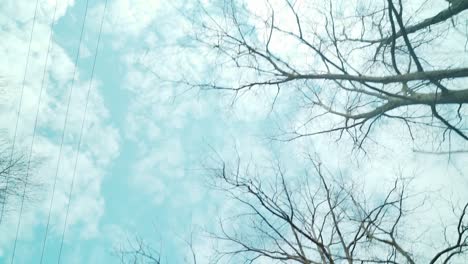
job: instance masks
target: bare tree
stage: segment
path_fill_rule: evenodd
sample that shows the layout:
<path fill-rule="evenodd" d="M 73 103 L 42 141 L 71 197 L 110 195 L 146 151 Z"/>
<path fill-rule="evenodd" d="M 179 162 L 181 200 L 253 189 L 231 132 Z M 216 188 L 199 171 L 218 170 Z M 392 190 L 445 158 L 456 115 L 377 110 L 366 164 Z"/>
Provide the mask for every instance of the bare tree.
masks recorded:
<path fill-rule="evenodd" d="M 132 263 L 135 264 L 144 263 L 161 264 L 162 262 L 160 250 L 155 250 L 153 246 L 147 244 L 143 239 L 139 237 L 134 237 L 136 238 L 132 240 L 127 238 L 126 244 L 119 247 L 114 250 L 114 255 L 120 259 L 120 264 L 128 264 Z"/>
<path fill-rule="evenodd" d="M 213 187 L 227 194 L 233 201 L 229 214 L 220 218 L 218 231 L 209 231 L 209 236 L 218 242 L 211 259 L 213 263 L 302 263 L 306 264 L 319 263 L 324 264 L 339 263 L 461 263 L 468 255 L 468 202 L 460 208 L 453 205 L 452 223 L 443 222 L 440 229 L 430 230 L 431 226 L 414 220 L 413 215 L 423 212 L 427 201 L 426 193 L 414 193 L 411 189 L 411 178 L 397 177 L 390 187 L 388 191 L 377 190 L 377 197 L 366 194 L 363 188 L 345 176 L 332 176 L 320 163 L 311 158 L 312 170 L 307 170 L 301 181 L 287 176 L 280 165 L 276 163 L 272 166 L 257 166 L 251 163 L 242 165 L 239 160 L 233 164 L 222 161 L 211 170 L 213 177 Z M 119 254 L 123 263 L 161 263 L 160 250 L 156 250 L 138 238 L 130 247 L 120 249 Z M 194 247 L 190 244 L 196 264 Z"/>
<path fill-rule="evenodd" d="M 431 131 L 436 140 L 442 142 L 459 139 L 461 143 L 468 139 L 467 115 L 468 91 L 466 84 L 468 73 L 467 57 L 468 29 L 466 15 L 468 0 L 448 1 L 435 0 L 421 1 L 390 0 L 368 1 L 364 0 L 344 1 L 309 1 L 275 0 L 255 1 L 258 10 L 252 10 L 248 3 L 240 0 L 216 1 L 211 5 L 200 3 L 199 16 L 190 15 L 196 43 L 200 44 L 208 51 L 204 57 L 206 64 L 213 65 L 213 73 L 202 81 L 190 79 L 185 75 L 178 81 L 192 87 L 233 91 L 236 96 L 255 89 L 268 89 L 274 94 L 273 104 L 283 91 L 296 90 L 301 98 L 298 104 L 308 112 L 308 118 L 300 128 L 288 129 L 281 139 L 290 140 L 300 137 L 331 133 L 339 138 L 347 134 L 360 147 L 376 125 L 391 120 L 402 122 L 413 139 L 419 135 L 417 131 L 427 132 Z"/>
<path fill-rule="evenodd" d="M 33 172 L 40 161 L 36 160 L 29 162 L 26 156 L 17 151 L 12 153 L 10 144 L 2 140 L 0 143 L 0 208 L 2 212 L 1 218 L 3 219 L 9 210 L 15 210 L 16 204 L 12 207 L 12 203 L 17 199 L 22 199 L 31 200 L 35 191 L 41 186 L 38 182 L 34 180 Z"/>
<path fill-rule="evenodd" d="M 114 249 L 114 255 L 119 259 L 121 264 L 131 264 L 129 263 L 137 264 L 142 263 L 153 264 L 157 264 L 168 263 L 166 260 L 165 262 L 161 252 L 162 244 L 157 250 L 154 246 L 138 236 L 135 236 L 133 239 L 127 238 L 126 241 L 119 246 Z M 189 239 L 182 239 L 188 247 L 190 251 L 190 256 L 184 260 L 184 264 L 185 263 L 197 264 L 197 255 L 194 248 L 193 241 L 193 231 L 191 231 Z"/>
<path fill-rule="evenodd" d="M 274 175 L 265 175 L 261 172 L 241 169 L 238 163 L 234 168 L 228 168 L 224 162 L 222 168 L 213 170 L 218 183 L 217 187 L 229 194 L 243 209 L 238 212 L 236 217 L 231 217 L 226 221 L 220 221 L 221 231 L 214 237 L 226 243 L 217 253 L 219 262 L 246 263 L 424 263 L 460 263 L 458 257 L 467 257 L 468 237 L 468 204 L 456 212 L 457 218 L 453 225 L 446 228 L 437 241 L 445 241 L 436 248 L 428 248 L 424 241 L 413 240 L 418 237 L 415 233 L 426 229 L 422 227 L 416 228 L 406 219 L 424 203 L 425 198 L 411 193 L 409 189 L 409 180 L 398 176 L 389 191 L 383 194 L 380 199 L 368 199 L 359 187 L 343 177 L 329 177 L 320 163 L 315 162 L 311 159 L 314 169 L 312 173 L 307 173 L 305 180 L 296 185 L 286 179 L 282 168 L 278 165 L 273 169 Z M 415 251 L 424 249 L 424 255 L 420 255 Z"/>

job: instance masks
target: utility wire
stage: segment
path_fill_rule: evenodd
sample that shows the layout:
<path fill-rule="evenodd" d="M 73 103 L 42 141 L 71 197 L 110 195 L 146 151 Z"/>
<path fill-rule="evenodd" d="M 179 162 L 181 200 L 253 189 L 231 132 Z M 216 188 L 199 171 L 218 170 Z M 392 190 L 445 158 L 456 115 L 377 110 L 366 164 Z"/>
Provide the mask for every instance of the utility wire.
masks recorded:
<path fill-rule="evenodd" d="M 86 3 L 85 11 L 82 25 L 79 39 L 78 50 L 75 58 L 75 62 L 71 84 L 66 111 L 64 123 L 62 132 L 61 141 L 58 157 L 57 165 L 56 167 L 51 199 L 49 209 L 47 223 L 42 247 L 42 251 L 40 261 L 41 264 L 43 263 L 45 249 L 50 223 L 51 214 L 53 202 L 55 194 L 56 184 L 57 182 L 58 172 L 60 165 L 65 134 L 67 124 L 70 105 L 71 100 L 74 86 L 75 82 L 77 66 L 79 57 L 80 51 L 83 35 L 85 23 L 87 15 L 88 7 L 89 0 L 87 0 Z"/>
<path fill-rule="evenodd" d="M 16 140 L 19 121 L 22 104 L 25 85 L 27 72 L 28 70 L 31 46 L 35 24 L 37 16 L 38 4 L 39 0 L 36 0 L 35 8 L 32 26 L 29 41 L 27 56 L 26 62 L 20 95 L 20 100 L 18 108 L 17 117 L 14 133 L 13 141 L 10 155 L 8 169 L 6 177 L 5 195 L 4 195 L 0 217 L 0 225 L 3 219 L 6 202 L 9 185 L 11 168 Z"/>
<path fill-rule="evenodd" d="M 54 10 L 52 21 L 50 25 L 50 31 L 44 67 L 37 106 L 32 139 L 27 166 L 26 175 L 22 196 L 20 209 L 17 226 L 16 233 L 11 260 L 11 264 L 13 264 L 15 256 L 16 249 L 19 232 L 21 224 L 21 220 L 24 206 L 25 195 L 27 187 L 30 169 L 32 153 L 35 140 L 36 131 L 37 127 L 39 112 L 42 99 L 42 95 L 45 82 L 45 79 L 47 71 L 48 62 L 49 54 L 52 46 L 53 28 L 55 23 L 57 7 L 57 0 L 56 0 Z"/>
<path fill-rule="evenodd" d="M 79 155 L 81 146 L 82 139 L 87 113 L 90 95 L 93 80 L 94 76 L 96 62 L 99 49 L 99 46 L 101 38 L 102 30 L 105 14 L 107 6 L 107 0 L 105 0 L 104 8 L 101 21 L 100 28 L 97 41 L 93 64 L 88 88 L 87 93 L 85 106 L 83 116 L 80 132 L 78 144 L 73 172 L 72 180 L 68 197 L 68 201 L 65 220 L 64 226 L 62 234 L 61 243 L 59 252 L 58 263 L 60 264 L 61 257 L 63 246 L 65 234 L 67 226 L 70 207 L 71 201 L 74 185 L 78 160 Z"/>

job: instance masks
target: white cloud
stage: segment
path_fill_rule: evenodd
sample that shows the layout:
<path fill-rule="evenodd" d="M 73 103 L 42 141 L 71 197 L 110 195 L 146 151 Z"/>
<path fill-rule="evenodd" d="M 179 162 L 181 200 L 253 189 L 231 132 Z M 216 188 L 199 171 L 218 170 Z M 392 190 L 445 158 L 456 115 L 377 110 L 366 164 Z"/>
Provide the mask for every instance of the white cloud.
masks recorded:
<path fill-rule="evenodd" d="M 34 15 L 35 1 L 24 1 L 6 0 L 2 2 L 2 12 L 0 16 L 0 21 L 4 22 L 13 23 L 16 21 L 22 23 L 27 23 L 31 22 Z M 56 3 L 57 3 L 57 9 L 56 18 L 58 19 L 65 15 L 68 7 L 73 6 L 75 1 L 73 0 L 40 0 L 38 6 L 37 19 L 38 23 L 45 24 L 49 23 L 52 18 L 54 11 Z"/>
<path fill-rule="evenodd" d="M 140 160 L 134 165 L 133 174 L 130 176 L 137 189 L 145 191 L 156 205 L 161 204 L 170 194 L 170 190 L 168 190 L 168 185 L 181 181 L 186 181 L 183 162 L 184 162 L 184 151 L 180 141 L 176 138 L 172 138 L 167 141 L 162 143 L 155 147 L 146 149 L 142 151 Z M 173 198 L 172 194 L 170 197 Z"/>
<path fill-rule="evenodd" d="M 83 140 L 78 163 L 68 224 L 67 238 L 73 239 L 80 238 L 86 239 L 97 236 L 99 232 L 100 218 L 104 215 L 105 205 L 101 191 L 101 183 L 106 169 L 119 152 L 119 133 L 108 121 L 109 116 L 103 103 L 99 84 L 94 84 L 92 88 Z M 32 240 L 33 230 L 37 228 L 43 232 L 48 213 L 58 154 L 74 63 L 67 53 L 58 43 L 54 42 L 49 59 L 41 105 L 35 142 L 33 159 L 41 159 L 40 167 L 34 169 L 34 178 L 43 185 L 39 190 L 34 190 L 37 200 L 32 204 L 26 203 L 26 208 L 23 216 L 20 240 Z M 0 64 L 0 71 L 5 82 L 4 93 L 0 107 L 0 114 L 5 121 L 0 124 L 0 128 L 8 131 L 9 138 L 12 139 L 25 65 L 34 8 L 30 1 L 7 1 L 0 7 L 0 21 L 8 26 L 1 28 L 0 33 L 1 40 L 0 55 L 3 59 Z M 17 149 L 29 149 L 33 128 L 46 53 L 48 45 L 51 18 L 55 1 L 40 1 L 39 15 L 35 26 L 17 136 Z M 84 106 L 89 80 L 83 80 L 78 72 L 73 93 L 57 182 L 52 210 L 50 236 L 55 238 L 63 227 L 67 202 L 73 171 Z M 0 247 L 4 254 L 10 254 L 13 239 L 18 216 L 18 209 L 13 209 L 0 226 Z M 57 19 L 65 14 L 68 2 L 72 6 L 74 1 L 60 0 Z M 19 201 L 11 199 L 10 208 L 17 208 Z M 94 45 L 95 39 L 89 41 Z"/>
<path fill-rule="evenodd" d="M 106 21 L 105 28 L 106 32 L 111 32 L 117 34 L 121 34 L 138 35 L 152 23 L 160 10 L 163 1 L 157 0 L 118 0 L 116 1 L 110 1 L 109 6 L 109 10 Z"/>

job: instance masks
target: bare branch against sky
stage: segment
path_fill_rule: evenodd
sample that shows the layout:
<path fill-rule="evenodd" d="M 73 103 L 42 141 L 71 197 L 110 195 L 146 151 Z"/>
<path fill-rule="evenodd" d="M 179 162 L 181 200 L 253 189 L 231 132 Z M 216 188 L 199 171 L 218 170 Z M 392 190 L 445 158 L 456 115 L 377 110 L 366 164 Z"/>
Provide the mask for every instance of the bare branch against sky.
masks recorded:
<path fill-rule="evenodd" d="M 359 148 L 368 136 L 383 123 L 390 121 L 398 121 L 405 126 L 409 135 L 415 139 L 421 136 L 421 132 L 434 135 L 436 143 L 453 140 L 462 142 L 468 140 L 466 117 L 468 64 L 466 16 L 468 1 L 455 1 L 450 4 L 442 1 L 397 1 L 393 0 L 371 1 L 358 0 L 345 1 L 260 1 L 256 2 L 228 1 L 206 5 L 200 4 L 199 16 L 192 18 L 194 40 L 208 50 L 205 62 L 213 65 L 213 75 L 207 79 L 181 77 L 180 82 L 190 86 L 206 89 L 226 90 L 239 94 L 256 89 L 268 89 L 280 96 L 294 90 L 300 95 L 296 102 L 309 115 L 301 127 L 288 130 L 280 139 L 288 140 L 321 134 L 331 134 L 339 138 L 347 134 Z"/>
<path fill-rule="evenodd" d="M 211 74 L 205 76 L 193 75 L 190 66 L 180 64 L 179 72 L 170 72 L 170 77 L 158 69 L 150 71 L 162 80 L 191 88 L 234 94 L 235 101 L 246 94 L 262 90 L 272 95 L 273 109 L 278 98 L 294 95 L 295 104 L 306 117 L 301 123 L 275 138 L 287 142 L 300 138 L 328 134 L 343 141 L 350 139 L 356 148 L 362 149 L 375 130 L 401 125 L 416 144 L 415 152 L 429 154 L 464 154 L 468 136 L 467 118 L 468 90 L 468 33 L 465 19 L 468 8 L 468 0 L 444 1 L 365 0 L 343 1 L 240 1 L 231 0 L 207 2 L 201 0 L 193 11 L 179 10 L 191 24 L 189 32 L 193 42 L 167 48 L 179 51 L 173 55 L 183 57 L 183 49 L 199 51 L 204 56 L 197 62 L 208 65 Z M 216 154 L 218 163 L 207 170 L 212 177 L 214 188 L 228 195 L 234 204 L 228 217 L 220 217 L 218 230 L 208 232 L 218 245 L 211 259 L 213 263 L 459 263 L 467 256 L 468 238 L 467 203 L 451 203 L 454 209 L 450 221 L 440 223 L 443 228 L 434 230 L 426 223 L 416 223 L 414 216 L 437 211 L 437 207 L 427 209 L 427 197 L 435 198 L 433 193 L 413 193 L 411 179 L 398 175 L 392 184 L 373 193 L 346 175 L 328 172 L 322 162 L 310 157 L 311 168 L 304 168 L 305 176 L 288 177 L 279 162 L 273 166 L 232 158 L 227 162 Z M 151 247 L 137 239 L 130 251 L 121 249 L 122 259 L 160 263 L 159 250 L 145 257 Z M 380 177 L 378 170 L 372 177 Z M 156 66 L 144 63 L 150 69 Z"/>

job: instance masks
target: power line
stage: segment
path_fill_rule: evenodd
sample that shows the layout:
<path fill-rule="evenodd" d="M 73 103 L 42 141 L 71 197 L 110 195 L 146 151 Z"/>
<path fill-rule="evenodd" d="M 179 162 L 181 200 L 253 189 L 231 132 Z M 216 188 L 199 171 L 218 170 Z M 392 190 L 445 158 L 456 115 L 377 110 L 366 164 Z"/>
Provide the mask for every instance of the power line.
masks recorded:
<path fill-rule="evenodd" d="M 2 223 L 6 202 L 9 185 L 11 168 L 16 140 L 19 121 L 22 104 L 25 85 L 27 72 L 29 64 L 29 60 L 30 56 L 31 46 L 36 19 L 37 15 L 38 5 L 39 0 L 36 0 L 35 10 L 33 20 L 29 41 L 27 56 L 25 68 L 20 95 L 20 100 L 18 108 L 17 117 L 14 133 L 13 141 L 10 155 L 8 169 L 6 177 L 5 195 L 4 195 L 0 217 L 0 224 Z"/>
<path fill-rule="evenodd" d="M 76 154 L 74 167 L 71 185 L 69 194 L 65 220 L 64 226 L 62 234 L 61 243 L 59 252 L 58 263 L 60 264 L 60 262 L 62 251 L 64 240 L 66 230 L 68 221 L 69 212 L 74 185 L 75 179 L 78 160 L 80 150 L 81 146 L 83 131 L 86 118 L 90 94 L 92 86 L 92 82 L 94 77 L 95 68 L 101 37 L 103 24 L 106 10 L 107 6 L 107 0 L 106 0 L 104 6 L 97 42 L 96 46 L 96 50 L 94 55 L 94 59 L 92 68 L 90 80 L 87 93 L 82 123 L 81 126 L 80 133 L 77 150 Z"/>
<path fill-rule="evenodd" d="M 19 232 L 21 224 L 21 220 L 23 211 L 25 196 L 26 191 L 28 182 L 32 153 L 35 140 L 36 131 L 37 127 L 39 112 L 40 107 L 42 99 L 42 95 L 44 86 L 48 63 L 48 59 L 51 48 L 52 47 L 53 27 L 55 23 L 57 7 L 57 0 L 56 0 L 54 10 L 52 21 L 50 27 L 50 31 L 44 67 L 41 84 L 37 107 L 34 125 L 33 132 L 32 140 L 29 153 L 28 164 L 27 162 L 26 178 L 24 183 L 24 187 L 22 195 L 21 203 L 16 232 L 11 261 L 11 264 L 13 263 L 15 256 L 16 249 Z"/>
<path fill-rule="evenodd" d="M 57 165 L 56 167 L 51 199 L 49 209 L 47 223 L 45 232 L 44 237 L 40 262 L 42 264 L 46 245 L 49 228 L 52 208 L 55 192 L 58 174 L 59 167 L 60 165 L 64 140 L 66 128 L 68 120 L 69 109 L 76 76 L 77 67 L 80 51 L 83 35 L 86 18 L 87 17 L 88 7 L 89 0 L 87 0 L 86 3 L 85 11 L 82 25 L 79 40 L 78 50 L 75 58 L 75 62 L 71 84 L 65 116 L 61 139 L 61 142 L 59 150 Z"/>

